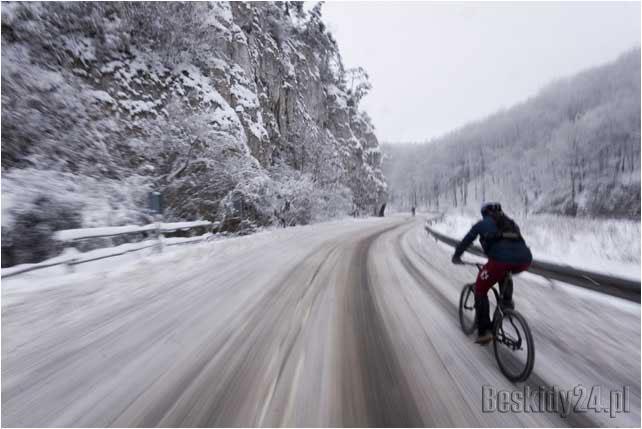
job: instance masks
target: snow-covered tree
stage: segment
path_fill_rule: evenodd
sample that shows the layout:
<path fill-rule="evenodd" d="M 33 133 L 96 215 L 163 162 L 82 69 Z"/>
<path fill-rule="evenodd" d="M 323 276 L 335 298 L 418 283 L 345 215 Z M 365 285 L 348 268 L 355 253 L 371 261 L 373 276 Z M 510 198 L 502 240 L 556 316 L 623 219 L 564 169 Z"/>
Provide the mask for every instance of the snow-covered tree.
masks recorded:
<path fill-rule="evenodd" d="M 497 199 L 505 202 L 515 212 L 549 212 L 575 215 L 639 217 L 640 211 L 640 52 L 639 48 L 621 56 L 617 61 L 550 84 L 534 97 L 522 103 L 456 130 L 444 136 L 422 144 L 383 145 L 388 157 L 383 168 L 390 183 L 390 192 L 401 207 L 407 208 L 412 204 L 414 192 L 423 204 L 434 207 L 471 205 L 476 206 L 483 200 Z"/>
<path fill-rule="evenodd" d="M 43 213 L 36 204 L 45 196 L 68 211 L 51 211 L 80 220 L 80 226 L 115 225 L 145 221 L 146 192 L 155 190 L 163 192 L 167 219 L 197 219 L 225 220 L 227 225 L 262 225 L 277 221 L 284 199 L 289 199 L 291 223 L 306 223 L 328 216 L 347 214 L 356 207 L 363 213 L 371 213 L 384 202 L 386 189 L 381 170 L 381 158 L 371 122 L 358 106 L 369 85 L 365 70 L 346 72 L 336 42 L 323 22 L 321 2 L 306 12 L 301 3 L 179 2 L 109 2 L 9 3 L 2 5 L 2 126 L 3 244 L 17 250 L 8 237 L 31 212 Z M 44 219 L 40 241 L 47 242 L 54 230 L 65 223 Z M 18 263 L 43 258 L 16 252 Z"/>

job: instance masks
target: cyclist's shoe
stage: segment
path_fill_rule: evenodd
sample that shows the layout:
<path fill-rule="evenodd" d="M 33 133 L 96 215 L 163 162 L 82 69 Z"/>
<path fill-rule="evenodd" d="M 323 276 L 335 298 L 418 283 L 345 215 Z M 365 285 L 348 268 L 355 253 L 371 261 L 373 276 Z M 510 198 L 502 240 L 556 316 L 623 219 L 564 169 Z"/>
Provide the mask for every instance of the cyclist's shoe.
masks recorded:
<path fill-rule="evenodd" d="M 487 333 L 485 334 L 479 335 L 475 342 L 476 344 L 485 345 L 491 342 L 493 339 L 494 338 L 492 333 Z"/>
<path fill-rule="evenodd" d="M 507 300 L 505 298 L 502 302 L 502 307 L 505 309 L 515 310 L 515 305 L 513 300 L 511 299 Z"/>

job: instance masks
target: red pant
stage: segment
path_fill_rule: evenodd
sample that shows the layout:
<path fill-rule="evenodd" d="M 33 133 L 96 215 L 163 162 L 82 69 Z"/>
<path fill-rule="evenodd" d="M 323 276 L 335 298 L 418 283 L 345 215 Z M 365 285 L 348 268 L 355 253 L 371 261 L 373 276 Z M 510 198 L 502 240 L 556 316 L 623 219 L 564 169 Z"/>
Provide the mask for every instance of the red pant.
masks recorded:
<path fill-rule="evenodd" d="M 504 279 L 504 278 L 508 272 L 515 274 L 519 273 L 528 269 L 531 263 L 511 263 L 501 262 L 489 259 L 478 274 L 475 286 L 475 296 L 485 296 L 490 288 L 496 283 Z"/>

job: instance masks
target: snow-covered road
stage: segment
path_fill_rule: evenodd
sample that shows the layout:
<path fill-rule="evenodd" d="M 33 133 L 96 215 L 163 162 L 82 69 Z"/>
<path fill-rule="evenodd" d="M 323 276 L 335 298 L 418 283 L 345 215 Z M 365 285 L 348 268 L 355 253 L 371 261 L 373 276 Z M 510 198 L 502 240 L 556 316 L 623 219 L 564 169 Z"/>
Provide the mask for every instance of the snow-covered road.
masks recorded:
<path fill-rule="evenodd" d="M 71 274 L 40 284 L 28 284 L 23 277 L 2 282 L 2 426 L 517 426 L 640 425 L 640 305 L 549 282 L 528 274 L 516 277 L 515 302 L 533 330 L 536 347 L 535 369 L 526 386 L 553 386 L 572 391 L 577 385 L 600 386 L 603 406 L 609 401 L 608 391 L 628 388 L 630 411 L 611 419 L 607 413 L 573 413 L 564 418 L 557 413 L 482 412 L 482 385 L 522 392 L 524 384 L 511 384 L 500 373 L 490 347 L 479 347 L 460 331 L 456 314 L 460 287 L 475 276 L 473 268 L 450 265 L 451 250 L 426 237 L 422 217 L 393 216 L 389 218 L 336 222 L 265 232 L 251 236 L 198 245 L 101 271 Z"/>

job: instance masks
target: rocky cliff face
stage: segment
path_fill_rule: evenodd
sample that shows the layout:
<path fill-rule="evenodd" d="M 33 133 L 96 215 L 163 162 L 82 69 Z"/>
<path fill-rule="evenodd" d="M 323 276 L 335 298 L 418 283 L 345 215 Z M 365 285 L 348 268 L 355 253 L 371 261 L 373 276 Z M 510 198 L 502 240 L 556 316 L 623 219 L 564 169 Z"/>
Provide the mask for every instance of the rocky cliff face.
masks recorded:
<path fill-rule="evenodd" d="M 336 43 L 323 24 L 320 4 L 307 13 L 299 2 L 271 3 L 4 3 L 2 7 L 2 145 L 3 251 L 18 250 L 17 262 L 41 259 L 47 252 L 32 253 L 34 239 L 15 233 L 20 230 L 29 231 L 47 246 L 47 239 L 55 229 L 146 222 L 146 193 L 155 189 L 164 192 L 167 219 L 246 219 L 248 223 L 268 224 L 282 218 L 291 223 L 302 223 L 355 210 L 371 213 L 386 198 L 379 148 L 369 117 L 358 109 L 360 99 L 369 86 L 362 72 L 344 69 Z"/>

